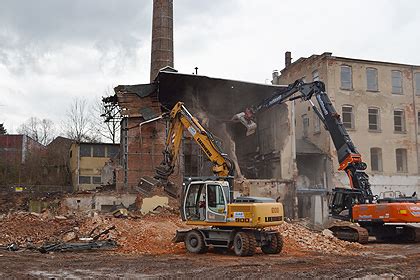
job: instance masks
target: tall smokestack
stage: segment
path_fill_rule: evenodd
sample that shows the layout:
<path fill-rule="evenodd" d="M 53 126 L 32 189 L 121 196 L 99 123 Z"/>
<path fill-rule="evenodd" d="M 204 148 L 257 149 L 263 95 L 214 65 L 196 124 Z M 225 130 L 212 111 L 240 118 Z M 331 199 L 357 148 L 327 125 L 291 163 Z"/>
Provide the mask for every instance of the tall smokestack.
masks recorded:
<path fill-rule="evenodd" d="M 288 51 L 286 52 L 285 53 L 285 68 L 286 68 L 291 65 L 292 57 L 291 58 L 291 53 L 292 52 Z"/>
<path fill-rule="evenodd" d="M 159 70 L 167 66 L 174 67 L 173 37 L 173 0 L 153 0 L 153 10 L 152 33 L 151 65 L 150 77 L 150 81 L 154 80 L 158 74 Z"/>

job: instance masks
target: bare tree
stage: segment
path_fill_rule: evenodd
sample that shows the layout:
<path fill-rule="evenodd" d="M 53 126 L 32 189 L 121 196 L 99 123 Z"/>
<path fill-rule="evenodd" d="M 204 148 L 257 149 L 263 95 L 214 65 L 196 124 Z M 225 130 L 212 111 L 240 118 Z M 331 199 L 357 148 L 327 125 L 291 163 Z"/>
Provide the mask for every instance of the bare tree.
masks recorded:
<path fill-rule="evenodd" d="M 107 98 L 111 95 L 109 89 L 104 93 L 106 93 L 106 97 L 96 99 L 92 107 L 92 113 L 94 120 L 94 129 L 104 138 L 114 143 L 119 143 L 120 129 L 120 124 L 121 118 L 119 113 L 119 109 L 115 104 L 104 102 Z"/>
<path fill-rule="evenodd" d="M 100 140 L 100 136 L 93 129 L 93 122 L 92 117 L 88 109 L 88 104 L 86 99 L 75 98 L 71 104 L 66 113 L 66 118 L 63 125 L 65 130 L 66 135 L 71 139 L 80 142 L 86 141 L 89 142 L 96 142 Z"/>
<path fill-rule="evenodd" d="M 55 135 L 55 131 L 54 124 L 51 120 L 47 119 L 40 119 L 36 117 L 32 117 L 27 119 L 24 123 L 20 125 L 18 129 L 17 128 L 18 133 L 24 134 L 30 137 L 41 144 L 46 145 L 50 143 L 54 139 Z"/>

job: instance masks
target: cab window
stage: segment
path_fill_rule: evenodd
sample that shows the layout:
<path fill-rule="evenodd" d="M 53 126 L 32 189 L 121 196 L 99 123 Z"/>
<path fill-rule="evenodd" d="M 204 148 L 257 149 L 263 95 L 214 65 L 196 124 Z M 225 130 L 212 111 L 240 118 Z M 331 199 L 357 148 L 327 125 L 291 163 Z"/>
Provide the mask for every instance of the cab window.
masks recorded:
<path fill-rule="evenodd" d="M 223 191 L 220 185 L 207 185 L 208 206 L 209 210 L 210 210 L 217 213 L 222 213 L 225 211 L 226 207 L 225 199 L 224 198 Z"/>
<path fill-rule="evenodd" d="M 195 184 L 190 186 L 185 200 L 185 212 L 187 220 L 203 220 L 204 215 L 205 214 L 201 213 L 200 208 L 204 207 L 205 195 L 205 189 L 203 184 Z"/>

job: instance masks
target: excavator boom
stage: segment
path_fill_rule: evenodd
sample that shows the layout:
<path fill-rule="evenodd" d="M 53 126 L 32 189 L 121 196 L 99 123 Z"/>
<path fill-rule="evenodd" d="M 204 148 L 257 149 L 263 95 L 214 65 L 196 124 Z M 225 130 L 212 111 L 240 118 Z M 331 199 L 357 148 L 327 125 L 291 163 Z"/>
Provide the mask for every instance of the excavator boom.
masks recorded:
<path fill-rule="evenodd" d="M 169 115 L 169 128 L 166 140 L 164 153 L 164 158 L 159 167 L 156 167 L 156 178 L 162 181 L 168 181 L 168 177 L 173 173 L 176 162 L 178 158 L 184 129 L 189 133 L 194 140 L 213 164 L 213 173 L 218 176 L 221 177 L 233 176 L 234 169 L 230 159 L 221 150 L 213 135 L 201 125 L 199 121 L 195 117 L 191 115 L 182 102 L 178 102 L 171 111 Z"/>
<path fill-rule="evenodd" d="M 253 134 L 256 130 L 255 118 L 257 113 L 278 104 L 297 99 L 308 101 L 330 135 L 336 150 L 339 164 L 339 170 L 343 170 L 349 178 L 351 189 L 343 188 L 335 188 L 333 192 L 334 196 L 330 205 L 330 212 L 332 216 L 339 219 L 359 222 L 364 227 L 335 227 L 334 232 L 337 237 L 352 241 L 367 242 L 367 232 L 378 237 L 401 236 L 403 240 L 408 236 L 411 242 L 419 239 L 420 231 L 407 225 L 399 226 L 403 229 L 399 231 L 397 226 L 384 225 L 388 223 L 416 223 L 420 225 L 420 217 L 418 204 L 419 200 L 413 197 L 407 197 L 401 198 L 397 201 L 386 201 L 378 199 L 372 192 L 369 181 L 369 177 L 364 171 L 367 167 L 352 141 L 325 90 L 325 84 L 319 80 L 305 84 L 302 80 L 298 80 L 286 87 L 282 87 L 270 97 L 264 100 L 260 104 L 253 106 L 234 116 L 233 120 L 241 121 L 247 128 L 247 135 Z M 311 97 L 315 97 L 319 107 L 312 102 Z"/>
<path fill-rule="evenodd" d="M 177 197 L 179 188 L 169 181 L 169 176 L 173 174 L 175 166 L 178 160 L 180 148 L 182 142 L 183 132 L 186 131 L 190 134 L 192 139 L 196 142 L 207 157 L 213 164 L 212 170 L 215 176 L 222 178 L 229 178 L 234 176 L 234 166 L 232 162 L 225 153 L 223 153 L 219 145 L 214 137 L 207 129 L 203 127 L 197 119 L 188 111 L 183 102 L 178 102 L 169 113 L 163 115 L 155 119 L 166 119 L 167 123 L 167 135 L 165 141 L 165 148 L 163 152 L 163 159 L 159 166 L 155 167 L 155 174 L 154 178 L 144 176 L 139 183 L 139 191 L 143 193 L 148 194 L 155 186 L 163 186 L 165 192 L 174 197 Z"/>

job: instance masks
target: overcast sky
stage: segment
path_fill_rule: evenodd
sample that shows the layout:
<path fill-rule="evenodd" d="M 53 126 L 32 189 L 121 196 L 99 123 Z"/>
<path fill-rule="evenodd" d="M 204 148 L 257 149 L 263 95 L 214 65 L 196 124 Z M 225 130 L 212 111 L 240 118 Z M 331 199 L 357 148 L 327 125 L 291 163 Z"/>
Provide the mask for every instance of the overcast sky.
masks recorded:
<path fill-rule="evenodd" d="M 302 56 L 330 52 L 334 55 L 374 60 L 380 60 L 420 65 L 419 43 L 420 39 L 420 1 L 408 0 L 313 1 L 257 0 L 174 0 L 174 16 L 175 68 L 184 73 L 192 73 L 195 66 L 199 67 L 199 74 L 212 76 L 264 83 L 269 81 L 273 69 L 282 69 L 284 64 L 284 52 L 290 50 L 295 60 Z M 9 133 L 14 131 L 26 119 L 32 116 L 47 118 L 59 123 L 72 100 L 77 96 L 91 100 L 98 98 L 118 84 L 135 84 L 149 82 L 152 0 L 26 0 L 0 0 L 0 123 L 4 122 Z"/>

